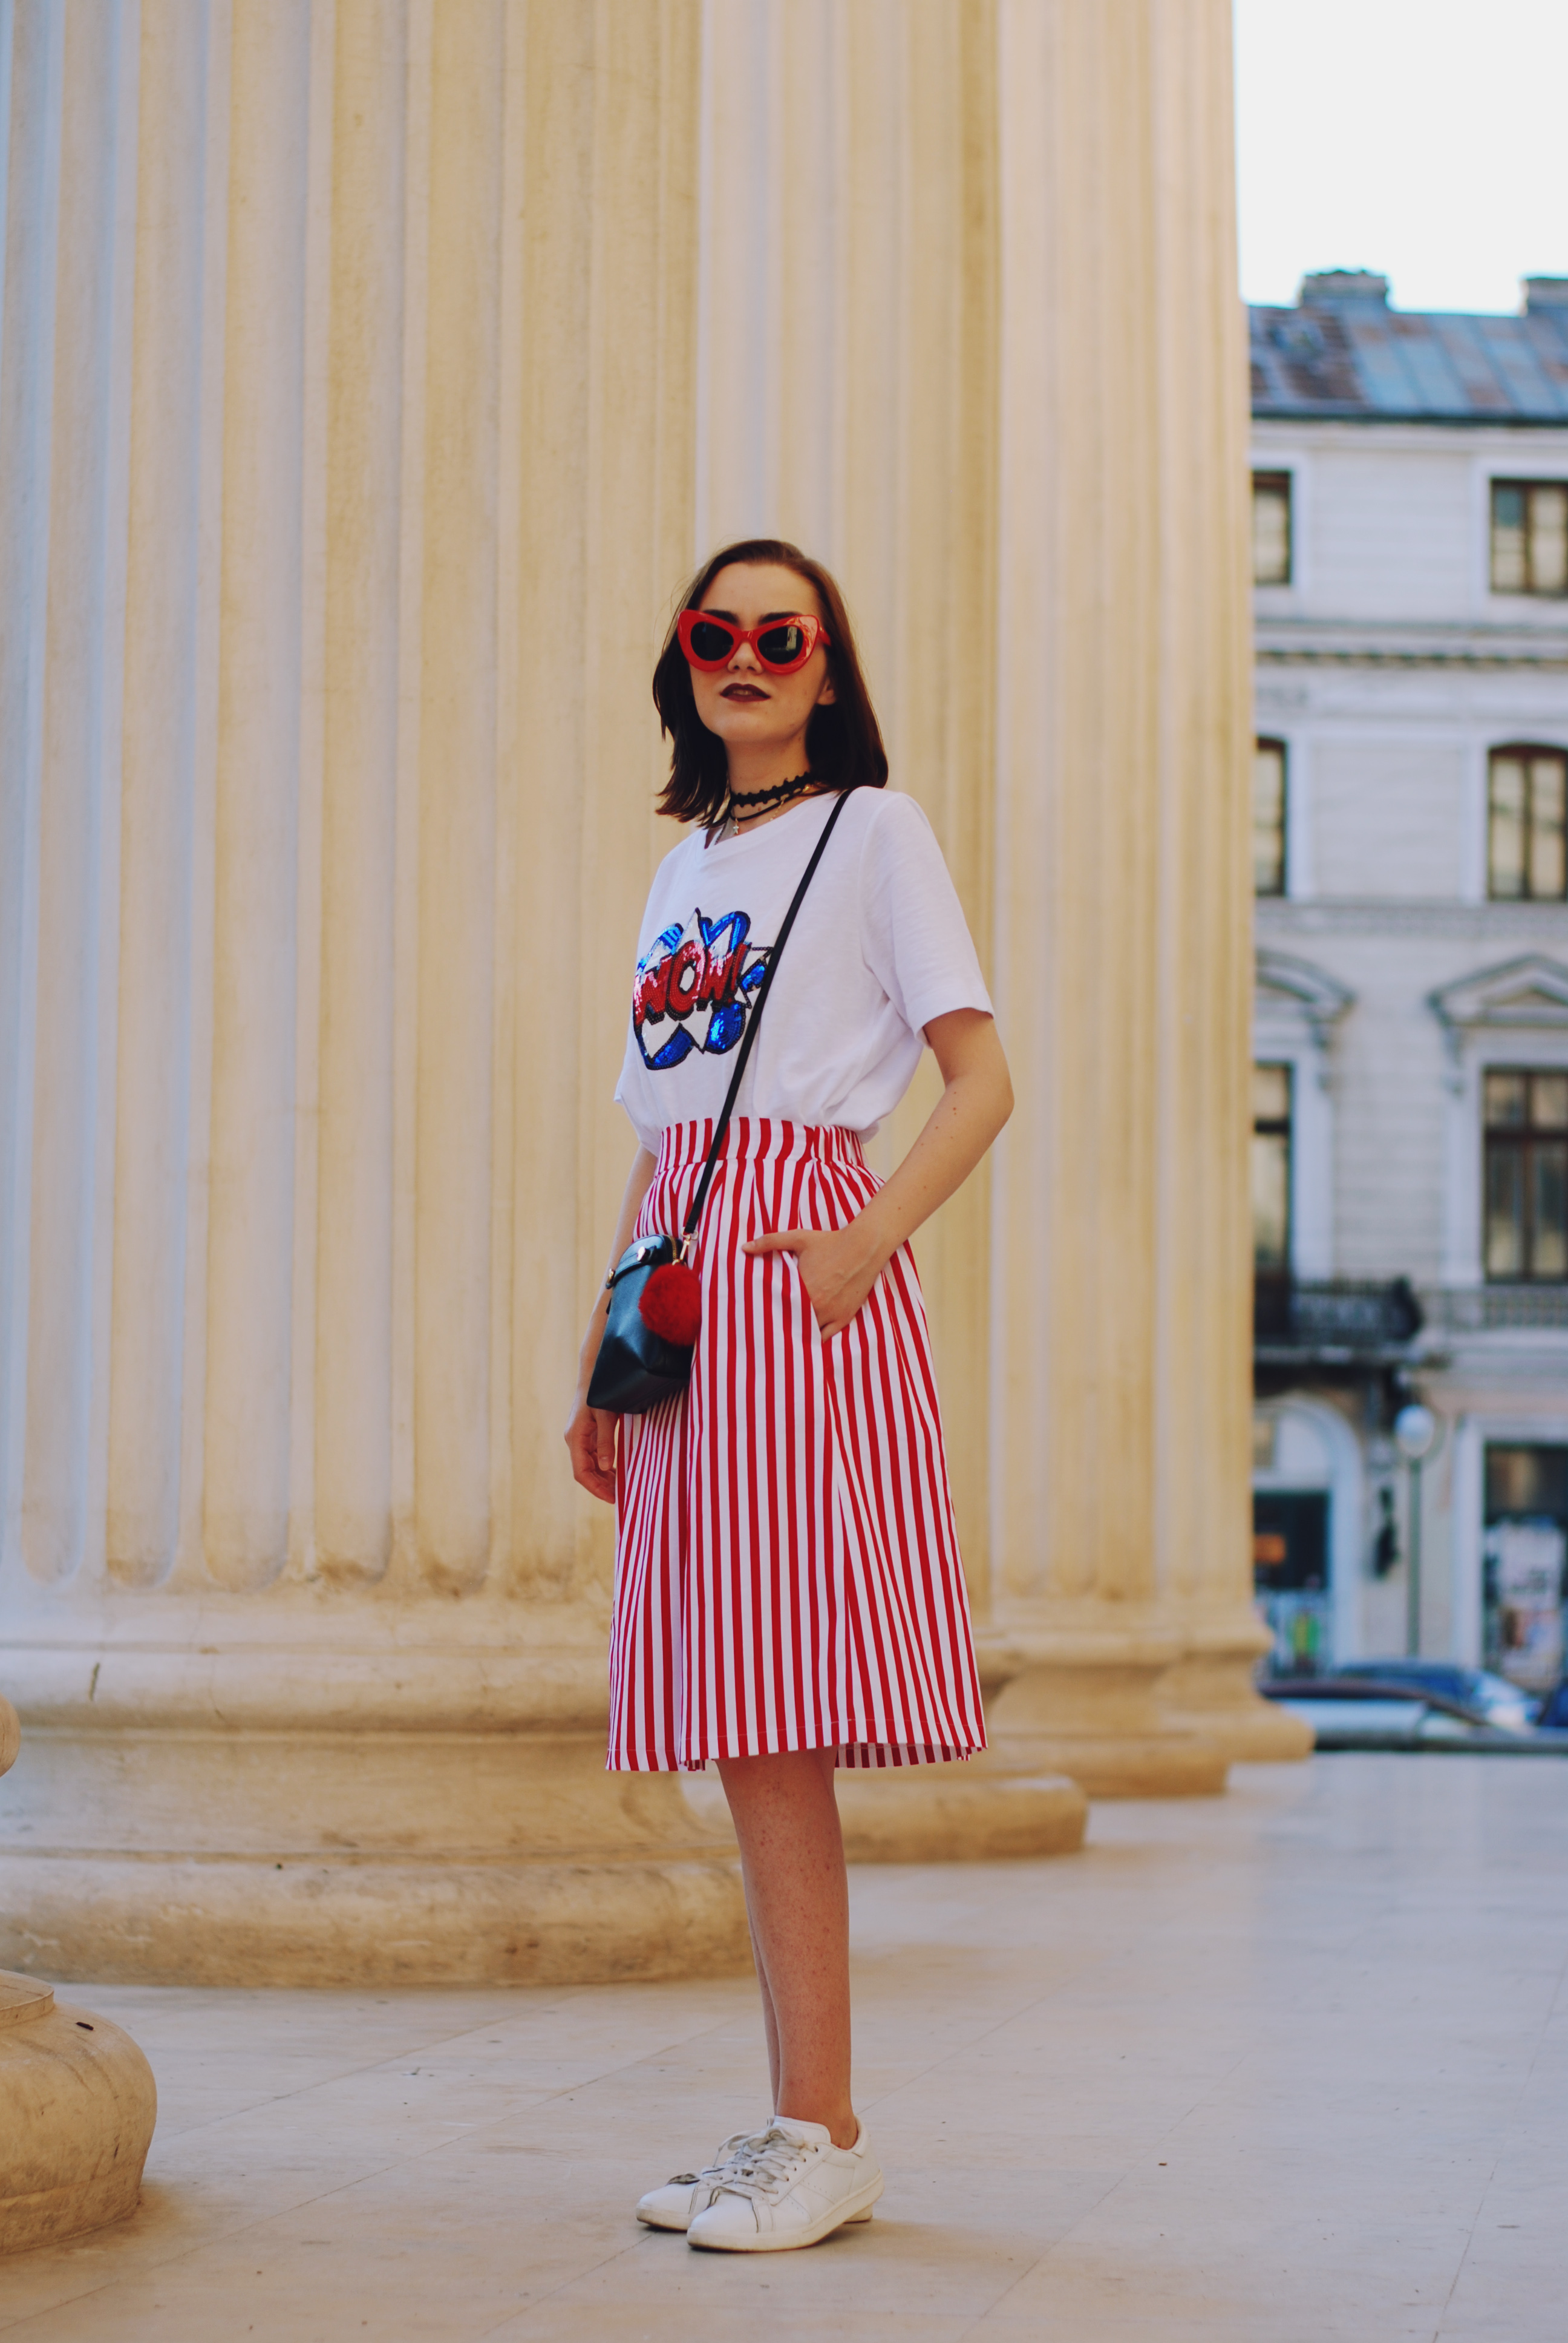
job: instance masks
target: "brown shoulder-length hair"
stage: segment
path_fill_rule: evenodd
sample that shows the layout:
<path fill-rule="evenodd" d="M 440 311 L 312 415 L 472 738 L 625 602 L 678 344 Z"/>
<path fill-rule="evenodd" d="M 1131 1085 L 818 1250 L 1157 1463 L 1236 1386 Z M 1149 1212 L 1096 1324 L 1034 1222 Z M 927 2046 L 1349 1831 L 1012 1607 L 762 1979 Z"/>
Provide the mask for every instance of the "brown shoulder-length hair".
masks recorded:
<path fill-rule="evenodd" d="M 729 564 L 782 565 L 811 582 L 819 598 L 829 639 L 827 656 L 836 699 L 813 711 L 807 729 L 806 749 L 810 772 L 834 789 L 884 786 L 890 770 L 881 735 L 862 673 L 845 604 L 838 585 L 826 568 L 787 541 L 758 538 L 735 542 L 716 552 L 697 572 L 683 594 L 654 672 L 652 692 L 663 731 L 672 740 L 671 774 L 657 806 L 659 812 L 685 821 L 713 820 L 729 794 L 725 743 L 699 719 L 689 667 L 678 638 L 678 609 L 700 607 L 715 576 Z"/>

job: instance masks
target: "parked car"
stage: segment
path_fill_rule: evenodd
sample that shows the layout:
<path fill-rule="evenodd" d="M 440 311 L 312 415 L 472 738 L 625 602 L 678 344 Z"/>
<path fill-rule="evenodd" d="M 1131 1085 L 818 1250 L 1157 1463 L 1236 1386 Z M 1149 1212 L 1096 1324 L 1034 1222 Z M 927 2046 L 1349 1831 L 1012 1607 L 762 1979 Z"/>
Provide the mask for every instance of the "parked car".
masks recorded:
<path fill-rule="evenodd" d="M 1568 1730 L 1568 1679 L 1564 1679 L 1546 1698 L 1536 1719 L 1537 1725 L 1544 1729 Z"/>
<path fill-rule="evenodd" d="M 1568 1730 L 1552 1730 L 1532 1725 L 1498 1725 L 1483 1708 L 1454 1699 L 1431 1686 L 1391 1677 L 1342 1672 L 1332 1676 L 1263 1679 L 1259 1687 L 1264 1695 L 1283 1704 L 1312 1727 L 1316 1749 L 1355 1751 L 1442 1751 L 1568 1757 Z"/>
<path fill-rule="evenodd" d="M 1541 1705 L 1519 1686 L 1493 1672 L 1444 1662 L 1407 1658 L 1389 1658 L 1344 1664 L 1336 1673 L 1342 1677 L 1374 1678 L 1384 1684 L 1408 1684 L 1414 1690 L 1430 1691 L 1475 1712 L 1498 1729 L 1523 1731 L 1537 1721 Z"/>

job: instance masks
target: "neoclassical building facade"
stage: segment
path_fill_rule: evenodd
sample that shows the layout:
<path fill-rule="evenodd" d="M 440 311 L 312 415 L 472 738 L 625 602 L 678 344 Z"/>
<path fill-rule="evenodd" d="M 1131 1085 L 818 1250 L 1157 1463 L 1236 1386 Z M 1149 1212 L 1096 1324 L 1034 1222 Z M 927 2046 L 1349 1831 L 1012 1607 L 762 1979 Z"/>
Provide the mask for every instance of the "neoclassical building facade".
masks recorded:
<path fill-rule="evenodd" d="M 1258 1124 L 1261 1260 L 1255 1472 L 1261 1586 L 1282 1667 L 1407 1655 L 1501 1669 L 1540 1694 L 1562 1675 L 1568 1527 L 1568 280 L 1529 278 L 1514 316 L 1402 313 L 1379 275 L 1336 271 L 1306 278 L 1296 307 L 1251 311 L 1257 638 Z M 1412 1473 L 1391 1434 L 1398 1409 L 1414 1400 L 1435 1412 L 1436 1440 Z"/>
<path fill-rule="evenodd" d="M 666 1974 L 744 1956 L 730 1857 L 669 1778 L 602 1774 L 609 1524 L 572 1485 L 559 1443 L 568 1390 L 631 1141 L 612 1101 L 635 924 L 660 838 L 649 669 L 683 574 L 729 533 L 797 536 L 839 568 L 858 618 L 895 766 L 937 826 L 988 966 L 1020 1101 L 1003 1145 L 921 1244 L 997 1752 L 919 1811 L 908 1783 L 857 1785 L 863 1845 L 972 1850 L 1028 1784 L 1067 1774 L 1090 1790 L 1218 1788 L 1231 1756 L 1298 1752 L 1294 1727 L 1254 1699 L 1247 1505 L 1250 651 L 1242 319 L 1234 295 L 1229 8 L 1210 0 L 62 0 L 5 15 L 5 269 L 0 359 L 0 1633 L 25 1741 L 0 1805 L 5 1960 L 102 1977 L 337 1980 Z"/>

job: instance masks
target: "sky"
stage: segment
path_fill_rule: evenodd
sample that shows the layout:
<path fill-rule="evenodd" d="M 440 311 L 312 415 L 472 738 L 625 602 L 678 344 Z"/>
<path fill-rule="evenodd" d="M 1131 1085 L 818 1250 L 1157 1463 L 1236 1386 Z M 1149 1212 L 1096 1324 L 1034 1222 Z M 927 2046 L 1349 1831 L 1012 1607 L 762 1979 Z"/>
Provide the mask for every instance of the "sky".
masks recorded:
<path fill-rule="evenodd" d="M 1253 303 L 1292 305 L 1302 273 L 1332 267 L 1368 267 L 1389 277 L 1392 304 L 1404 309 L 1515 310 L 1522 276 L 1568 274 L 1568 0 L 1235 0 L 1241 292 Z"/>

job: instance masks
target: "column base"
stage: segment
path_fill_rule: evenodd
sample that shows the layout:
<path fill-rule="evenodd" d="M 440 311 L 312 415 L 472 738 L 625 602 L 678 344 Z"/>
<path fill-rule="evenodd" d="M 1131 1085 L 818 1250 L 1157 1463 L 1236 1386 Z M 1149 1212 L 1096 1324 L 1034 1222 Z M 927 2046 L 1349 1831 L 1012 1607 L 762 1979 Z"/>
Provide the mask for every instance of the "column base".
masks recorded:
<path fill-rule="evenodd" d="M 1270 1642 L 1265 1631 L 1251 1618 L 1196 1633 L 1183 1656 L 1172 1666 L 1160 1685 L 1160 1703 L 1173 1725 L 1191 1730 L 1223 1750 L 1228 1762 L 1301 1762 L 1312 1755 L 1314 1741 L 1311 1729 L 1301 1718 L 1260 1696 L 1253 1679 L 1257 1662 Z"/>
<path fill-rule="evenodd" d="M 586 1859 L 574 1863 L 416 1860 L 211 1857 L 207 1858 L 0 1855 L 0 1958 L 63 1976 L 112 1983 L 219 1986 L 326 1986 L 548 1985 L 737 1974 L 750 1964 L 749 1942 L 735 1864 L 722 1846 L 716 1855 L 658 1861 Z"/>
<path fill-rule="evenodd" d="M 606 1774 L 602 1655 L 461 1652 L 266 1649 L 223 1656 L 222 1674 L 203 1654 L 107 1648 L 100 1667 L 89 1653 L 31 1653 L 25 1741 L 0 1805 L 0 1963 L 66 1978 L 225 1986 L 551 1984 L 736 1974 L 751 1960 L 734 1845 L 698 1823 L 671 1775 Z"/>
<path fill-rule="evenodd" d="M 1019 1776 L 1000 1770 L 987 1755 L 966 1762 L 879 1770 L 839 1768 L 835 1784 L 847 1860 L 852 1863 L 933 1863 L 1032 1859 L 1076 1852 L 1082 1845 L 1089 1803 L 1078 1783 L 1058 1775 Z M 716 1773 L 692 1776 L 686 1785 L 686 1798 L 704 1823 L 732 1834 L 725 1796 Z"/>
<path fill-rule="evenodd" d="M 1089 1803 L 1079 1783 L 1050 1771 L 1021 1775 L 1005 1772 L 983 1756 L 962 1763 L 882 1771 L 840 1770 L 836 1782 L 847 1860 L 861 1863 L 929 1863 L 1030 1859 L 1077 1852 L 1083 1843 Z"/>
<path fill-rule="evenodd" d="M 55 2003 L 51 1986 L 0 1971 L 0 2137 L 5 2145 L 0 2183 L 0 2254 L 17 2253 L 60 2242 L 123 2218 L 135 2210 L 156 2114 L 156 2085 L 146 2057 L 129 2036 L 100 2016 Z"/>
<path fill-rule="evenodd" d="M 1157 1700 L 1157 1687 L 1171 1664 L 1171 1655 L 1163 1653 L 1145 1659 L 1067 1655 L 1025 1666 L 988 1704 L 988 1725 L 995 1764 L 1014 1775 L 1069 1775 L 1091 1799 L 1206 1795 L 1223 1792 L 1230 1757 L 1217 1740 L 1166 1715 Z"/>

